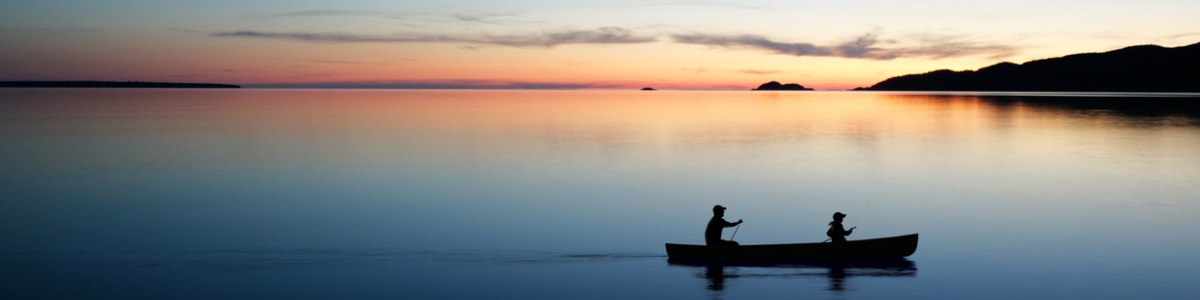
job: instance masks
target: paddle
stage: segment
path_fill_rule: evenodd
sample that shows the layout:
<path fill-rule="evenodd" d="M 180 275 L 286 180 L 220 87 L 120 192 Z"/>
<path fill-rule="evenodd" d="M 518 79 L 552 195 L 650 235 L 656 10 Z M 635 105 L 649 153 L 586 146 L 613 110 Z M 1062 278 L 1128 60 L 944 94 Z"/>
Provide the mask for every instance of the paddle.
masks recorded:
<path fill-rule="evenodd" d="M 735 229 L 735 231 L 732 235 L 730 241 L 733 241 L 735 236 L 737 232 L 740 227 L 741 223 L 740 225 L 739 223 Z"/>

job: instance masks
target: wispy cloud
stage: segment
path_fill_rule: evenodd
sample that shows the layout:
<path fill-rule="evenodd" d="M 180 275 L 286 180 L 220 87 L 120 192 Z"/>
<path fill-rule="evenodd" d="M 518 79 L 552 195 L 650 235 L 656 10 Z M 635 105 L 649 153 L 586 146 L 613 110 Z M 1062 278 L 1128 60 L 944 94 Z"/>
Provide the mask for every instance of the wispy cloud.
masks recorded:
<path fill-rule="evenodd" d="M 671 36 L 676 43 L 704 45 L 731 48 L 756 48 L 768 50 L 781 54 L 801 56 L 833 56 L 833 52 L 829 49 L 806 43 L 784 43 L 773 41 L 764 37 L 755 35 L 724 35 L 698 34 L 676 34 Z"/>
<path fill-rule="evenodd" d="M 262 19 L 299 18 L 381 18 L 405 21 L 401 25 L 418 28 L 450 23 L 495 25 L 500 26 L 514 24 L 521 24 L 540 23 L 535 21 L 523 20 L 517 17 L 523 15 L 518 12 L 496 13 L 482 13 L 478 14 L 458 13 L 449 14 L 441 13 L 405 11 L 344 10 L 334 9 L 317 9 L 311 10 L 271 13 L 248 14 L 244 17 Z"/>
<path fill-rule="evenodd" d="M 736 70 L 726 69 L 716 71 L 720 72 L 732 72 L 748 74 L 757 75 L 767 75 L 772 74 L 783 73 L 783 71 L 777 70 L 765 70 L 743 69 Z M 679 70 L 683 71 L 690 72 L 694 74 L 699 74 L 711 71 L 711 69 L 704 67 L 694 67 L 690 68 L 684 68 Z"/>
<path fill-rule="evenodd" d="M 542 34 L 524 35 L 512 35 L 500 37 L 492 37 L 485 39 L 485 43 L 518 47 L 537 46 L 551 47 L 564 44 L 626 44 L 655 42 L 656 38 L 648 36 L 637 36 L 631 30 L 619 27 L 603 27 L 592 30 L 583 30 L 552 32 L 547 32 Z"/>
<path fill-rule="evenodd" d="M 789 43 L 776 41 L 765 37 L 753 35 L 674 34 L 671 38 L 678 43 L 703 45 L 728 48 L 747 48 L 765 50 L 778 54 L 797 56 L 809 56 L 836 57 L 887 60 L 903 57 L 918 57 L 941 58 L 984 54 L 996 57 L 1008 56 L 1016 52 L 1012 46 L 984 44 L 965 41 L 956 37 L 932 37 L 928 36 L 920 41 L 920 45 L 916 47 L 886 47 L 900 43 L 894 40 L 881 40 L 877 33 L 868 33 L 840 44 L 821 46 L 809 43 Z"/>
<path fill-rule="evenodd" d="M 938 58 L 945 58 L 976 55 L 986 55 L 992 59 L 1008 57 L 1014 55 L 1019 52 L 1017 48 L 1013 46 L 997 44 L 992 44 L 969 41 L 966 37 L 950 35 L 942 35 L 926 34 L 920 36 L 917 40 L 918 46 L 914 47 L 900 48 L 896 49 L 897 53 L 904 57 L 919 56 Z"/>
<path fill-rule="evenodd" d="M 518 15 L 514 13 L 500 13 L 496 14 L 484 14 L 478 15 L 460 14 L 456 14 L 452 16 L 453 19 L 464 22 L 479 23 L 494 25 L 503 25 L 511 23 L 528 23 L 528 21 L 520 21 L 501 19 L 503 17 L 514 17 Z"/>
<path fill-rule="evenodd" d="M 233 32 L 223 32 L 211 34 L 212 36 L 221 37 L 236 37 L 255 38 L 288 40 L 323 43 L 406 43 L 429 42 L 453 42 L 462 40 L 442 36 L 430 35 L 387 36 L 354 34 L 342 33 L 312 33 L 294 32 L 288 33 L 270 32 L 248 31 L 235 31 Z"/>
<path fill-rule="evenodd" d="M 782 73 L 784 71 L 776 70 L 760 70 L 745 69 L 741 70 L 736 70 L 736 72 L 741 73 L 756 75 L 765 75 Z"/>
<path fill-rule="evenodd" d="M 656 41 L 656 37 L 635 35 L 630 29 L 615 27 L 602 27 L 591 30 L 581 30 L 546 32 L 535 34 L 518 34 L 499 36 L 486 36 L 478 37 L 439 35 L 372 35 L 341 33 L 272 32 L 248 31 L 218 32 L 211 35 L 218 37 L 236 37 L 289 40 L 322 43 L 458 43 L 499 45 L 515 47 L 552 47 L 569 44 L 620 44 L 647 43 Z"/>
<path fill-rule="evenodd" d="M 1183 33 L 1167 36 L 1166 39 L 1171 39 L 1190 38 L 1196 36 L 1200 36 L 1200 32 L 1189 32 L 1187 33 Z"/>
<path fill-rule="evenodd" d="M 368 64 L 369 63 L 362 62 L 350 61 L 346 61 L 328 60 L 315 59 L 310 61 L 319 63 L 336 64 L 362 65 Z"/>
<path fill-rule="evenodd" d="M 248 15 L 249 17 L 262 18 L 301 17 L 381 17 L 396 18 L 412 14 L 391 12 L 373 11 L 345 10 L 322 9 L 320 10 L 308 10 L 291 12 L 264 14 L 258 14 Z"/>
<path fill-rule="evenodd" d="M 104 31 L 93 28 L 71 27 L 21 27 L 13 28 L 0 28 L 0 32 L 17 32 L 15 33 L 26 32 L 35 33 L 41 35 L 92 35 L 105 33 Z"/>
<path fill-rule="evenodd" d="M 685 6 L 698 7 L 710 7 L 722 9 L 734 8 L 735 9 L 766 9 L 768 7 L 747 5 L 734 3 L 726 3 L 713 1 L 709 2 L 703 1 L 678 1 L 674 2 L 652 3 L 643 3 L 627 5 L 623 7 L 658 7 L 662 6 L 675 7 Z"/>
<path fill-rule="evenodd" d="M 366 15 L 371 16 L 380 15 L 380 12 L 366 11 L 344 10 L 310 10 L 277 14 L 280 16 L 361 16 Z"/>

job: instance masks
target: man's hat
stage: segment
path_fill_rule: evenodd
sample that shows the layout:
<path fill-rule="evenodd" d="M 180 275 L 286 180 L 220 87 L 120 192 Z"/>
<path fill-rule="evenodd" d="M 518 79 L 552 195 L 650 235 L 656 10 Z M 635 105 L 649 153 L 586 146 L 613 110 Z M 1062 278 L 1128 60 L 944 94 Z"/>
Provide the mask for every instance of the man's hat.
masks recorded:
<path fill-rule="evenodd" d="M 835 212 L 833 215 L 833 217 L 834 219 L 843 218 L 847 216 L 847 215 L 840 212 Z"/>
<path fill-rule="evenodd" d="M 714 213 L 718 211 L 723 211 L 727 208 L 720 205 L 715 205 L 712 210 L 713 210 Z"/>

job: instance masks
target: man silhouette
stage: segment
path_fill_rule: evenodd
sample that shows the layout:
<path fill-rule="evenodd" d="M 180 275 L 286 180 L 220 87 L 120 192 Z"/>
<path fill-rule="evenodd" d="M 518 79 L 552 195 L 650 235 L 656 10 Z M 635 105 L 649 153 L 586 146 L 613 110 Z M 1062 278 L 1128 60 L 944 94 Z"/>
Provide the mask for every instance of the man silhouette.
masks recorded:
<path fill-rule="evenodd" d="M 736 222 L 732 223 L 725 221 L 723 218 L 726 208 L 720 205 L 715 205 L 712 210 L 714 215 L 710 220 L 705 231 L 705 238 L 706 244 L 710 246 L 717 245 L 738 245 L 737 242 L 730 240 L 721 240 L 723 228 L 736 226 L 744 222 L 740 219 Z"/>

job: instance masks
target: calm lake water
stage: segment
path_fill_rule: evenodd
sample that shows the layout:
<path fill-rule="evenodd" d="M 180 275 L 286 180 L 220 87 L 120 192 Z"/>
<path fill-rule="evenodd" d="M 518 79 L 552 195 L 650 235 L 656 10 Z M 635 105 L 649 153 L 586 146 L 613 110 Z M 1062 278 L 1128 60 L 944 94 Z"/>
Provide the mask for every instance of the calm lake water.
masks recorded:
<path fill-rule="evenodd" d="M 252 90 L 2 89 L 0 93 L 0 299 L 777 299 L 781 298 L 1004 299 L 1040 298 L 1111 299 L 1196 299 L 1200 288 L 1200 95 L 1104 94 L 792 92 Z M 905 268 L 711 267 L 668 264 L 664 242 L 699 243 L 714 204 L 728 206 L 727 220 L 745 219 L 735 238 L 743 244 L 821 242 L 833 211 L 847 212 L 846 225 L 858 227 L 851 239 L 920 233 L 920 246 Z"/>

